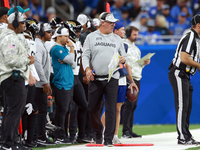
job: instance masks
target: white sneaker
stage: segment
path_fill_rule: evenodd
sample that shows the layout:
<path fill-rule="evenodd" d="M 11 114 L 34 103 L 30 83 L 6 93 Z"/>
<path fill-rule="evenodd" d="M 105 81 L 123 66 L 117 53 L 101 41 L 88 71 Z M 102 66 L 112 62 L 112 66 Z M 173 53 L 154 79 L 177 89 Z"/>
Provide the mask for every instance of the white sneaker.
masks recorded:
<path fill-rule="evenodd" d="M 114 145 L 115 144 L 122 144 L 118 137 L 114 136 L 112 141 Z"/>

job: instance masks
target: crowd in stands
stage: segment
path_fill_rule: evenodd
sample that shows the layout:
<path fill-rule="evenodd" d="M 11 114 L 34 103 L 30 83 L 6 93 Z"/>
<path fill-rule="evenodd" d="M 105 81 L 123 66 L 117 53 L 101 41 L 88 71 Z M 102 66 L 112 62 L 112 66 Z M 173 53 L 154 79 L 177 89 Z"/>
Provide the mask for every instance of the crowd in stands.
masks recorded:
<path fill-rule="evenodd" d="M 200 0 L 151 0 L 153 1 L 148 0 L 144 1 L 145 0 L 106 0 L 110 5 L 110 10 L 113 14 L 115 18 L 119 19 L 123 23 L 125 27 L 129 26 L 129 25 L 137 27 L 139 30 L 139 35 L 146 36 L 152 35 L 152 37 L 158 37 L 161 35 L 170 35 L 179 36 L 183 35 L 184 31 L 191 27 L 190 21 L 192 16 L 196 15 L 196 14 L 200 13 Z M 52 18 L 56 16 L 56 11 L 54 7 L 49 7 L 46 11 L 42 8 L 39 0 L 19 0 L 20 6 L 24 8 L 30 8 L 31 11 L 27 12 L 26 15 L 35 19 L 39 21 L 45 22 L 49 22 Z M 68 0 L 74 7 L 74 11 L 75 17 L 82 13 L 87 15 L 93 18 L 98 18 L 99 14 L 104 11 L 105 7 L 104 8 L 105 0 L 86 0 L 82 1 L 74 0 Z M 63 0 L 56 0 L 57 4 L 64 5 Z"/>

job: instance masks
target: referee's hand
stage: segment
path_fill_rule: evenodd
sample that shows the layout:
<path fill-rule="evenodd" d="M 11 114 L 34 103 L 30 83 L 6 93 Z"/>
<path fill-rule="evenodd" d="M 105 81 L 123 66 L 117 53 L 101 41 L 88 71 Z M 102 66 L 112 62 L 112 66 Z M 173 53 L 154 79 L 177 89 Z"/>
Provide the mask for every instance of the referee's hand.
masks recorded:
<path fill-rule="evenodd" d="M 89 67 L 87 68 L 86 69 L 86 76 L 88 81 L 93 81 L 94 79 L 94 75 L 96 74 L 92 73 L 92 71 Z"/>

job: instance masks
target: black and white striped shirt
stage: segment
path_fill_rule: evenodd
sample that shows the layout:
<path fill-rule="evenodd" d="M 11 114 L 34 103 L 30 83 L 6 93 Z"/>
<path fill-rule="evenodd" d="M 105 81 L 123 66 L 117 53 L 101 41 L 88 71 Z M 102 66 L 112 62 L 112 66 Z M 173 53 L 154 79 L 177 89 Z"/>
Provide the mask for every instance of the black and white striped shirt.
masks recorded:
<path fill-rule="evenodd" d="M 184 70 L 192 75 L 194 75 L 196 73 L 197 69 L 196 67 L 193 67 L 185 65 L 182 61 L 181 63 L 181 52 L 185 52 L 189 54 L 191 59 L 197 62 L 199 62 L 199 56 L 200 40 L 198 35 L 195 30 L 191 29 L 191 31 L 184 35 L 180 40 L 176 49 L 175 55 L 173 61 L 172 60 L 173 65 L 182 70 Z"/>

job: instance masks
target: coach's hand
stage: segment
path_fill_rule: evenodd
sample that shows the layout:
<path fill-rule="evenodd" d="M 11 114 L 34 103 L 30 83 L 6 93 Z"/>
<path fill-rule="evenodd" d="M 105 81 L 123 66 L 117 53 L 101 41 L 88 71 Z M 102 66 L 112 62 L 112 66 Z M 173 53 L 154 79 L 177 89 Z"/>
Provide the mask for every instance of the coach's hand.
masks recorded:
<path fill-rule="evenodd" d="M 124 64 L 126 60 L 124 56 L 120 56 L 119 59 L 119 63 L 120 63 Z"/>
<path fill-rule="evenodd" d="M 92 71 L 88 66 L 86 69 L 86 76 L 88 81 L 93 81 L 94 79 L 94 75 L 96 74 L 92 73 Z"/>

